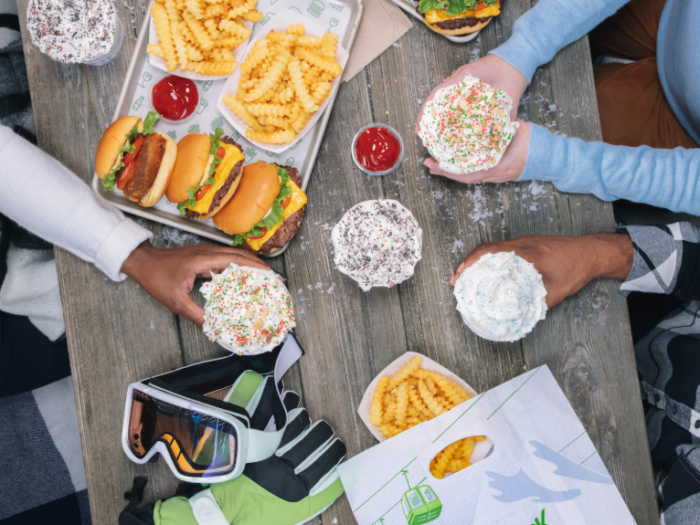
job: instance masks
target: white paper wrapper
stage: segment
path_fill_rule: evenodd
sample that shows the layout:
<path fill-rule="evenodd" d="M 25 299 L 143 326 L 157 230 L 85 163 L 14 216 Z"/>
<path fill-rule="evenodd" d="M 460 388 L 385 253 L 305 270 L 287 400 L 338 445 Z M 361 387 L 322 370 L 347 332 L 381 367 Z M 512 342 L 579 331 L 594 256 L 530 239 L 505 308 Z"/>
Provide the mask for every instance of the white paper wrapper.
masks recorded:
<path fill-rule="evenodd" d="M 264 31 L 257 31 L 250 40 L 240 63 L 244 62 L 254 43 L 263 38 L 271 31 L 275 30 L 284 32 L 289 25 L 296 24 L 304 24 L 306 35 L 321 38 L 326 31 L 322 26 L 290 9 L 278 12 L 264 27 Z M 236 97 L 240 75 L 240 66 L 226 81 L 217 101 L 217 108 L 238 132 L 243 136 L 249 127 L 222 102 L 223 95 L 229 94 Z M 273 153 L 279 154 L 287 150 L 301 139 L 311 130 L 328 106 L 338 88 L 342 75 L 332 81 L 333 90 L 320 108 L 314 115 L 307 125 L 295 138 L 291 143 L 278 145 L 260 143 L 255 141 L 249 140 L 254 145 Z M 335 59 L 344 69 L 350 54 L 339 44 Z"/>
<path fill-rule="evenodd" d="M 475 398 L 478 394 L 474 389 L 459 377 L 434 361 L 422 354 L 414 352 L 407 352 L 391 363 L 376 376 L 368 387 L 362 399 L 358 409 L 358 414 L 368 429 L 375 437 L 380 442 L 384 442 L 387 438 L 383 436 L 378 427 L 371 424 L 369 419 L 372 397 L 380 378 L 384 375 L 391 377 L 411 359 L 415 356 L 420 356 L 422 360 L 421 368 L 433 372 L 439 373 L 467 390 Z M 494 445 L 490 438 L 482 442 L 476 442 L 470 461 L 472 463 L 479 461 L 488 455 Z M 458 405 L 451 410 L 459 410 L 460 405 Z"/>

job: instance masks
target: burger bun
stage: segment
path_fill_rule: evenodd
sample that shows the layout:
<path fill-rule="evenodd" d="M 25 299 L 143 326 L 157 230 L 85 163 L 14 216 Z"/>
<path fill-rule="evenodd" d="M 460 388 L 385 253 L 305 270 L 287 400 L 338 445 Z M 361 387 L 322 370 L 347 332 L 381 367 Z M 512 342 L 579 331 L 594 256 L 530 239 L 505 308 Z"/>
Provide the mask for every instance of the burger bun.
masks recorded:
<path fill-rule="evenodd" d="M 244 166 L 238 187 L 230 201 L 213 216 L 213 221 L 217 228 L 230 235 L 245 234 L 261 221 L 270 210 L 274 201 L 279 195 L 281 187 L 276 166 L 261 161 Z"/>
<path fill-rule="evenodd" d="M 138 116 L 125 116 L 116 120 L 106 129 L 98 145 L 95 157 L 95 170 L 100 179 L 104 179 L 107 174 L 111 171 L 117 160 L 120 148 L 126 144 L 126 136 L 136 124 L 140 132 L 143 128 L 143 122 Z"/>
<path fill-rule="evenodd" d="M 199 133 L 191 133 L 182 138 L 177 144 L 177 158 L 174 165 L 172 176 L 165 193 L 168 200 L 174 203 L 182 203 L 190 200 L 186 192 L 196 186 L 202 181 L 209 159 L 211 147 L 211 141 L 207 135 Z"/>

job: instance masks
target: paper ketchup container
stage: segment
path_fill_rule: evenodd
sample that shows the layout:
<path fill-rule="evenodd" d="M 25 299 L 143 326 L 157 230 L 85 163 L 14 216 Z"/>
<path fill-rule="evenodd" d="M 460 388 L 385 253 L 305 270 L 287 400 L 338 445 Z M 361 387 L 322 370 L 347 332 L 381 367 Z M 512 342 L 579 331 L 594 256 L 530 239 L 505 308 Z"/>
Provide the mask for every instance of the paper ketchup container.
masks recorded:
<path fill-rule="evenodd" d="M 377 427 L 370 423 L 370 410 L 373 393 L 381 376 L 386 375 L 391 377 L 409 361 L 413 356 L 420 356 L 422 360 L 420 368 L 440 374 L 464 388 L 474 397 L 478 396 L 477 392 L 468 384 L 458 376 L 424 355 L 416 352 L 406 352 L 383 369 L 372 381 L 365 392 L 358 408 L 358 414 L 368 429 L 380 443 L 387 440 Z M 493 442 L 489 435 L 487 441 L 476 442 L 469 462 L 474 463 L 479 461 L 488 455 L 493 447 Z M 465 403 L 453 407 L 449 412 L 457 411 L 458 413 L 465 410 Z M 442 417 L 446 412 L 437 417 Z"/>

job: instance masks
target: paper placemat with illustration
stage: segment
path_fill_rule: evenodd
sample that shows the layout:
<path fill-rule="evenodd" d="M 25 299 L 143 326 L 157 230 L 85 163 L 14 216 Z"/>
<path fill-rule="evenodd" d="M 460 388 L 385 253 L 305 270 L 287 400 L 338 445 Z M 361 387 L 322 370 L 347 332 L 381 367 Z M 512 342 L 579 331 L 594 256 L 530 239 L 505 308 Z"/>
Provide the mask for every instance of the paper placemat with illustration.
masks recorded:
<path fill-rule="evenodd" d="M 634 521 L 621 496 L 574 411 L 547 366 L 541 366 L 457 406 L 437 417 L 403 432 L 341 464 L 339 470 L 348 500 L 359 525 L 409 525 L 432 522 L 436 525 L 564 524 L 571 525 L 598 525 L 602 523 L 633 525 Z M 466 437 L 491 437 L 494 449 L 485 458 L 453 474 L 445 474 L 447 463 L 457 459 L 456 445 Z"/>

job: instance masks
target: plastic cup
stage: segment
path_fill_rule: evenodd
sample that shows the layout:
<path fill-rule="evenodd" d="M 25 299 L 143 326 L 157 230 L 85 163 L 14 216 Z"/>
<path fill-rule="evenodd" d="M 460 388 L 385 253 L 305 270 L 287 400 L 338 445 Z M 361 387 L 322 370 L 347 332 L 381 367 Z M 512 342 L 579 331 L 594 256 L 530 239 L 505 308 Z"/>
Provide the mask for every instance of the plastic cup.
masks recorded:
<path fill-rule="evenodd" d="M 352 141 L 351 148 L 351 153 L 354 163 L 360 170 L 369 175 L 376 176 L 381 176 L 389 174 L 396 170 L 402 163 L 404 155 L 404 146 L 402 138 L 396 129 L 388 125 L 379 123 L 365 125 L 356 133 Z M 398 141 L 400 150 L 398 157 L 394 165 L 386 171 L 372 171 L 363 166 L 359 161 L 356 154 L 356 143 L 361 133 L 367 129 L 380 127 L 389 131 Z"/>
<path fill-rule="evenodd" d="M 116 21 L 115 36 L 112 49 L 108 52 L 92 59 L 84 61 L 81 63 L 92 66 L 101 66 L 107 64 L 118 56 L 123 44 L 125 34 L 124 27 L 119 17 L 115 14 Z"/>

